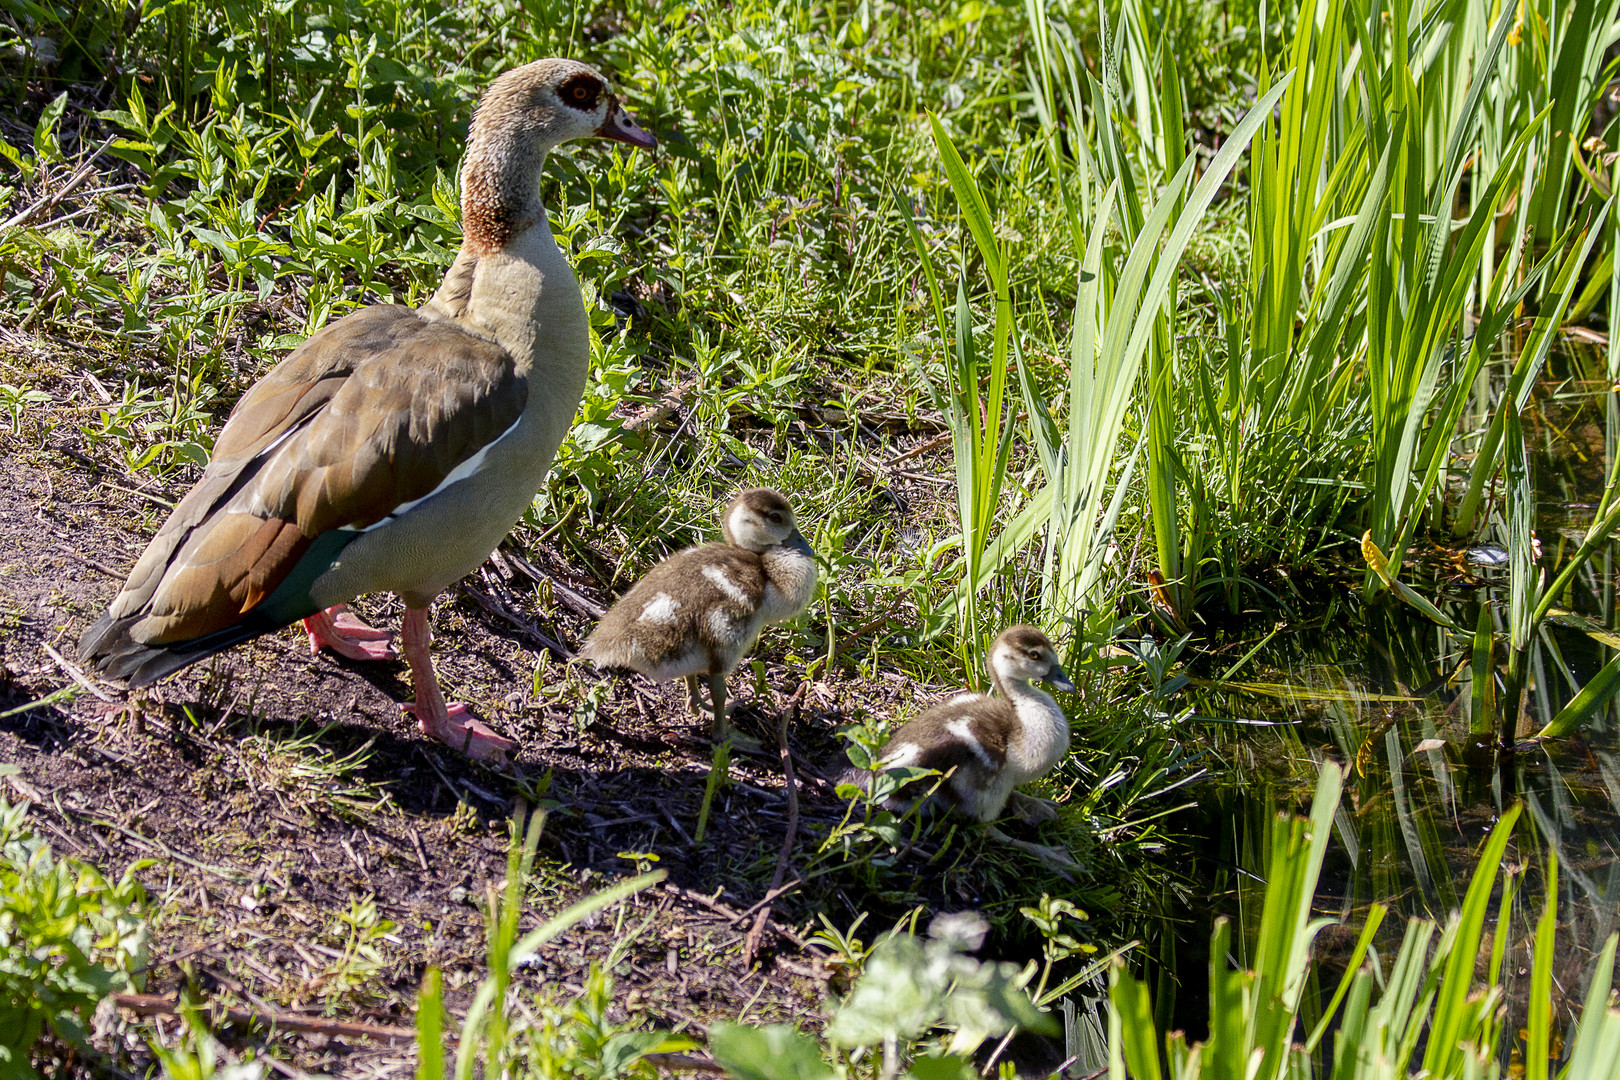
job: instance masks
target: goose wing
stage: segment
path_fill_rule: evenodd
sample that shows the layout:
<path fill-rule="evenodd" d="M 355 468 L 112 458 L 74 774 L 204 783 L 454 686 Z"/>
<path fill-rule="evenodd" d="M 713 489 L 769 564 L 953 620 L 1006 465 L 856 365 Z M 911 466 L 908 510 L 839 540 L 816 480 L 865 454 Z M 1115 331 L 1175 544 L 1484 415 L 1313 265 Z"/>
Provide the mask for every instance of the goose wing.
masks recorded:
<path fill-rule="evenodd" d="M 518 421 L 527 401 L 527 383 L 505 349 L 450 322 L 426 318 L 413 309 L 385 304 L 364 309 L 331 324 L 305 342 L 244 396 L 219 436 L 211 464 L 147 547 L 112 606 L 81 640 L 81 656 L 115 676 L 135 676 L 150 651 L 204 642 L 217 647 L 178 650 L 189 657 L 152 675 L 160 675 L 233 643 L 289 623 L 315 610 L 305 591 L 348 541 L 404 505 L 426 496 Z"/>

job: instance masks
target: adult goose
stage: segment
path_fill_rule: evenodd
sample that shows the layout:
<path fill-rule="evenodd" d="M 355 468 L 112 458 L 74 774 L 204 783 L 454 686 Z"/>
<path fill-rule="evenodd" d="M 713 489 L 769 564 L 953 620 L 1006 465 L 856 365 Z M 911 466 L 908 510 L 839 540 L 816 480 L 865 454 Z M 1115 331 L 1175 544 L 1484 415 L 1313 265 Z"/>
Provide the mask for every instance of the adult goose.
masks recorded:
<path fill-rule="evenodd" d="M 401 635 L 417 698 L 407 706 L 424 732 L 475 757 L 500 759 L 515 745 L 442 696 L 430 656 L 429 605 L 440 591 L 478 566 L 529 506 L 578 406 L 587 375 L 590 331 L 577 280 L 551 235 L 538 184 L 549 150 L 567 140 L 595 135 L 650 149 L 657 141 L 626 113 L 596 70 L 575 61 L 548 58 L 508 71 L 489 86 L 475 113 L 462 172 L 463 244 L 438 291 L 422 308 L 377 304 L 336 320 L 311 337 L 247 392 L 224 427 L 205 473 L 150 543 L 106 613 L 82 636 L 80 658 L 109 676 L 142 686 L 240 642 L 303 620 L 313 650 L 327 647 L 355 659 L 387 658 L 389 633 L 364 625 L 344 605 L 359 594 L 386 590 L 401 594 L 406 606 Z"/>
<path fill-rule="evenodd" d="M 759 744 L 732 731 L 726 717 L 726 677 L 753 646 L 765 626 L 795 618 L 810 605 L 818 575 L 813 552 L 799 531 L 792 508 L 783 494 L 768 488 L 746 489 L 729 503 L 722 516 L 723 541 L 680 550 L 656 565 L 607 612 L 579 655 L 606 670 L 632 670 L 659 682 L 685 676 L 691 712 L 703 715 L 698 679 L 705 676 L 710 692 L 713 741 L 731 740 L 743 749 Z"/>

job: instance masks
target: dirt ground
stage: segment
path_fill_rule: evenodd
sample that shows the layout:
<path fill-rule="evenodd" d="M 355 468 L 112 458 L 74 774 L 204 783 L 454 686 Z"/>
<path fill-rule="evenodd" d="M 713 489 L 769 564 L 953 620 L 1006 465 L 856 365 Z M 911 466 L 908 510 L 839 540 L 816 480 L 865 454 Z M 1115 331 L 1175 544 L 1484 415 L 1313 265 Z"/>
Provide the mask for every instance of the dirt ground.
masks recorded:
<path fill-rule="evenodd" d="M 554 942 L 519 980 L 570 995 L 628 932 L 653 915 L 618 969 L 611 1020 L 701 1032 L 710 1018 L 815 1021 L 827 994 L 830 967 L 801 946 L 819 906 L 846 927 L 862 904 L 826 883 L 812 902 L 790 892 L 775 903 L 751 963 L 744 948 L 782 852 L 790 806 L 779 756 L 746 757 L 732 764 L 733 782 L 717 794 L 702 844 L 693 836 L 710 764 L 707 736 L 685 713 L 678 688 L 624 680 L 605 683 L 593 710 L 554 687 L 588 689 L 596 676 L 567 670 L 544 643 L 578 644 L 590 627 L 589 612 L 612 597 L 541 546 L 495 560 L 440 599 L 434 620 L 437 665 L 448 690 L 522 746 L 511 768 L 487 768 L 423 737 L 398 709 L 412 695 L 403 663 L 359 664 L 309 652 L 302 633 L 290 629 L 244 645 L 133 696 L 108 683 L 79 684 L 73 663 L 78 635 L 103 609 L 184 484 L 139 486 L 118 466 L 81 449 L 66 426 L 35 442 L 0 436 L 0 713 L 0 757 L 21 770 L 0 781 L 0 796 L 33 802 L 29 820 L 61 853 L 90 861 L 113 878 L 141 859 L 153 934 L 146 978 L 156 1015 L 107 1017 L 97 1038 L 121 1072 L 140 1074 L 151 1060 L 144 1039 L 176 1032 L 161 1005 L 185 984 L 216 1009 L 309 1018 L 304 1031 L 221 1022 L 226 1045 L 269 1047 L 286 1074 L 401 1075 L 412 1067 L 412 1046 L 387 1031 L 412 1025 L 415 998 L 427 966 L 442 967 L 451 1014 L 459 1013 L 486 972 L 484 897 L 505 878 L 509 820 L 515 808 L 535 804 L 549 810 L 522 930 L 638 868 L 656 865 L 669 879 L 625 905 L 623 921 L 605 913 Z M 764 642 L 769 701 L 740 673 L 732 679 L 739 727 L 772 743 L 779 709 L 791 709 L 790 742 L 799 775 L 797 833 L 783 870 L 789 883 L 845 808 L 815 773 L 840 755 L 832 732 L 857 708 L 890 708 L 928 687 L 807 684 L 773 657 Z M 398 600 L 372 596 L 355 604 L 364 618 L 397 628 Z M 364 935 L 341 918 L 368 897 L 376 912 Z M 65 688 L 69 698 L 35 705 Z"/>

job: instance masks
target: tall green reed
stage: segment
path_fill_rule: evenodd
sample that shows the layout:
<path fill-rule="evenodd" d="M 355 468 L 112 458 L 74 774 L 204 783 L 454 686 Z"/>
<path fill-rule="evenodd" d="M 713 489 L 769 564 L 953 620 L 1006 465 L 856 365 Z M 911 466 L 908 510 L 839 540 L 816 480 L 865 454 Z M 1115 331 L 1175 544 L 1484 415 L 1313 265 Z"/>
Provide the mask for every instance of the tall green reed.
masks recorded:
<path fill-rule="evenodd" d="M 951 359 L 947 365 L 949 405 L 947 417 L 951 429 L 965 581 L 975 584 L 981 580 L 993 522 L 999 508 L 1014 428 L 1006 415 L 1007 372 L 1014 331 L 1012 299 L 1006 258 L 997 240 L 986 199 L 936 116 L 929 114 L 931 132 L 964 224 L 981 258 L 990 287 L 995 313 L 988 364 L 981 358 L 974 334 L 973 313 L 967 290 L 967 258 L 963 252 L 955 297 L 954 318 L 948 321 L 938 276 L 908 208 L 904 208 L 910 233 L 923 268 L 941 339 L 951 343 Z M 981 613 L 979 589 L 957 589 L 952 598 L 962 625 L 957 637 L 959 654 L 972 682 L 979 682 L 987 629 Z"/>
<path fill-rule="evenodd" d="M 1255 104 L 1193 185 L 1193 159 L 1183 157 L 1157 198 L 1142 210 L 1129 177 L 1116 176 L 1104 187 L 1092 182 L 1097 163 L 1081 148 L 1070 163 L 1064 145 L 1082 115 L 1077 85 L 1084 66 L 1071 53 L 1075 38 L 1043 21 L 1037 48 L 1046 66 L 1032 74 L 1045 129 L 1048 162 L 1062 188 L 1078 272 L 1072 331 L 1063 349 L 1068 355 L 1068 412 L 1056 415 L 1022 361 L 1018 383 L 1046 483 L 990 543 L 988 526 L 1001 492 L 1011 434 L 1002 417 L 1008 361 L 1023 356 L 1012 329 L 1012 304 L 986 201 L 941 129 L 934 132 L 952 189 L 985 263 L 998 308 L 984 397 L 961 393 L 966 377 L 978 375 L 977 352 L 964 332 L 970 325 L 965 289 L 959 289 L 954 333 L 958 376 L 953 391 L 952 433 L 956 451 L 964 546 L 964 575 L 951 600 L 968 611 L 969 634 L 978 627 L 975 597 L 990 577 L 1041 533 L 1049 546 L 1043 574 L 1042 607 L 1045 622 L 1078 628 L 1074 648 L 1100 636 L 1108 621 L 1099 588 L 1103 556 L 1129 480 L 1109 485 L 1120 436 L 1133 403 L 1146 356 L 1167 339 L 1164 312 L 1171 299 L 1180 260 L 1210 204 L 1240 159 L 1248 140 L 1286 88 L 1286 78 Z M 1124 259 L 1107 244 L 1111 225 L 1140 212 Z M 935 272 L 917 238 L 943 339 L 947 323 Z M 1123 139 L 1113 116 L 1091 115 L 1097 127 Z M 1067 115 L 1072 128 L 1065 141 L 1057 118 Z M 1092 81 L 1092 95 L 1108 95 Z"/>
<path fill-rule="evenodd" d="M 1463 405 L 1523 299 L 1556 267 L 1577 276 L 1591 249 L 1563 254 L 1570 231 L 1547 235 L 1548 253 L 1528 268 L 1519 257 L 1536 235 L 1525 207 L 1555 203 L 1570 190 L 1568 173 L 1537 169 L 1557 118 L 1589 114 L 1594 74 L 1584 16 L 1463 1 L 1418 6 L 1399 0 L 1307 0 L 1291 10 L 1294 32 L 1278 72 L 1261 49 L 1250 72 L 1260 93 L 1289 82 L 1279 109 L 1256 130 L 1244 197 L 1248 259 L 1235 287 L 1214 286 L 1220 340 L 1211 348 L 1179 348 L 1174 288 L 1159 300 L 1139 387 L 1131 370 L 1131 407 L 1143 413 L 1146 512 L 1171 605 L 1183 616 L 1196 600 L 1202 564 L 1213 550 L 1228 588 L 1242 578 L 1244 560 L 1308 551 L 1300 536 L 1349 528 L 1356 515 L 1397 569 L 1417 530 L 1435 526 Z M 1144 191 L 1174 202 L 1183 195 L 1173 178 L 1185 136 L 1171 28 L 1127 0 L 1101 13 L 1097 79 L 1071 57 L 1079 37 L 1065 19 L 1035 2 L 1027 5 L 1034 47 L 1028 80 L 1063 198 L 1076 259 L 1085 260 L 1082 235 L 1096 215 L 1098 185 L 1111 183 L 1112 225 L 1132 244 L 1147 222 Z M 1539 18 L 1562 33 L 1555 62 L 1535 59 L 1522 39 L 1524 20 Z M 1490 433 L 1456 524 L 1471 529 L 1482 481 L 1497 469 Z M 1549 329 L 1560 323 L 1562 308 L 1544 313 Z"/>

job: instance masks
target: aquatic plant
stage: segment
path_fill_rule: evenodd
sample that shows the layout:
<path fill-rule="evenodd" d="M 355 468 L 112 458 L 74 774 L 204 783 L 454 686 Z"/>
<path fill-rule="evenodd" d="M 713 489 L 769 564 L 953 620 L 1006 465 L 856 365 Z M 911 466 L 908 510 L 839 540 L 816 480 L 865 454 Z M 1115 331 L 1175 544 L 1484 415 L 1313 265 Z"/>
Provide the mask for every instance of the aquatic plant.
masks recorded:
<path fill-rule="evenodd" d="M 1372 944 L 1387 909 L 1374 904 L 1356 940 L 1342 976 L 1325 1006 L 1306 991 L 1313 983 L 1312 942 L 1331 920 L 1313 917 L 1312 905 L 1344 778 L 1339 766 L 1322 767 L 1309 818 L 1281 821 L 1272 835 L 1264 902 L 1244 964 L 1232 968 L 1233 928 L 1222 919 L 1212 938 L 1209 980 L 1209 1038 L 1197 1044 L 1158 1029 L 1146 986 L 1116 962 L 1110 981 L 1109 1068 L 1110 1076 L 1229 1077 L 1495 1077 L 1508 1073 L 1503 1064 L 1516 1033 L 1506 1025 L 1502 976 L 1514 889 L 1501 887 L 1492 934 L 1486 928 L 1503 858 L 1521 810 L 1517 805 L 1501 816 L 1484 844 L 1466 894 L 1442 925 L 1421 917 L 1407 921 L 1398 951 L 1387 966 Z M 1559 1077 L 1580 1078 L 1611 1075 L 1620 1042 L 1620 1011 L 1609 1006 L 1618 934 L 1611 933 L 1593 965 L 1580 1019 L 1558 1039 L 1551 1008 L 1558 901 L 1556 855 L 1546 867 L 1544 909 L 1535 929 L 1528 1017 L 1522 1039 L 1524 1076 L 1545 1079 L 1555 1058 L 1564 1062 Z"/>

